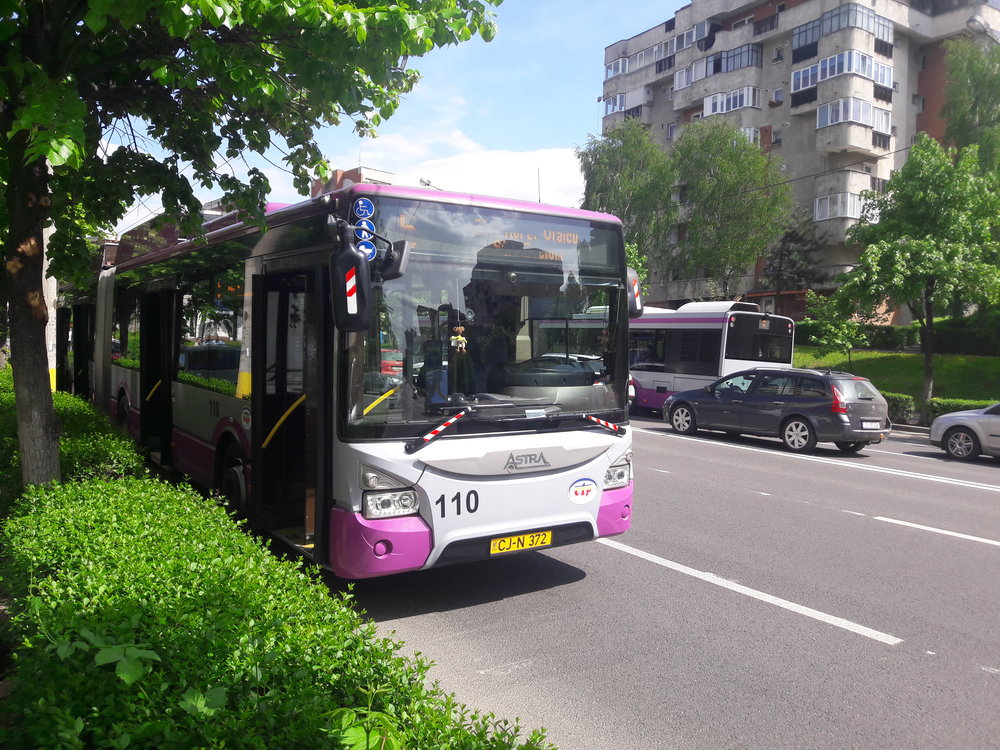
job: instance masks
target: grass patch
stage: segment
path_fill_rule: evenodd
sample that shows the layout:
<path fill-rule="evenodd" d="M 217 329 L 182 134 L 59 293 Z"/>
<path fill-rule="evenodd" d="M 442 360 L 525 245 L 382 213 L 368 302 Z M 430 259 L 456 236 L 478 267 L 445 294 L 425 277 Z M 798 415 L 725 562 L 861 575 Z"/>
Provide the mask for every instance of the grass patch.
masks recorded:
<path fill-rule="evenodd" d="M 923 380 L 923 355 L 918 353 L 859 350 L 852 351 L 850 359 L 840 352 L 819 357 L 815 346 L 797 346 L 793 363 L 797 367 L 841 370 L 869 378 L 881 391 L 911 395 L 919 406 Z M 933 395 L 937 398 L 1000 401 L 1000 357 L 961 355 L 934 355 L 935 373 Z"/>

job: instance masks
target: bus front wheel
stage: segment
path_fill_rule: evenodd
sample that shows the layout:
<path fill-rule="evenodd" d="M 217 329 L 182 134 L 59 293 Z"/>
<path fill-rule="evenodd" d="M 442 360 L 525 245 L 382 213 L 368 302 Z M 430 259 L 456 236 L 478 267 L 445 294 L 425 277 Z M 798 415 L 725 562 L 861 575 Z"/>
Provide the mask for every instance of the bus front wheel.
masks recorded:
<path fill-rule="evenodd" d="M 245 471 L 245 464 L 239 448 L 231 444 L 227 449 L 220 467 L 220 475 L 218 483 L 218 488 L 229 509 L 244 517 L 247 511 L 247 493 Z"/>

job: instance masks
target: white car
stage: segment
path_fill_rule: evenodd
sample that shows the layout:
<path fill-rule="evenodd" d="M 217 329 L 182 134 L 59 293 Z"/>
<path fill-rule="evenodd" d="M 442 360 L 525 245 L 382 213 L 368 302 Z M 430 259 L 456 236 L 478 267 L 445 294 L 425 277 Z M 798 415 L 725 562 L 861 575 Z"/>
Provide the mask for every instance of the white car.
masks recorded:
<path fill-rule="evenodd" d="M 947 413 L 936 418 L 931 424 L 929 438 L 932 445 L 940 447 L 952 458 L 959 460 L 972 460 L 982 453 L 1000 460 L 1000 403 L 983 408 Z"/>

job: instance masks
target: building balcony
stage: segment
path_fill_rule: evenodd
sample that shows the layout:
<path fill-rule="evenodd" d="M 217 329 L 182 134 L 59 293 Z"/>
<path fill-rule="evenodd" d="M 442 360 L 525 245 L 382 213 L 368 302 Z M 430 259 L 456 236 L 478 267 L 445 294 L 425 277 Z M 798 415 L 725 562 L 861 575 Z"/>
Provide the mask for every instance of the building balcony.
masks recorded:
<path fill-rule="evenodd" d="M 844 122 L 820 128 L 816 132 L 816 153 L 827 154 L 846 152 L 855 153 L 864 156 L 877 156 L 882 152 L 873 145 L 872 127 L 850 122 Z"/>

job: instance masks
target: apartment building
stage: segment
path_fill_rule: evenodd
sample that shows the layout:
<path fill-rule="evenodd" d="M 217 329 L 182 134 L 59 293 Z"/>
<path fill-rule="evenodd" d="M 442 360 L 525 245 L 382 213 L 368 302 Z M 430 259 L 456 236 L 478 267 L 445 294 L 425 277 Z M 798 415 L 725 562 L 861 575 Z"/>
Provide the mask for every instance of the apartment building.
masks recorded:
<path fill-rule="evenodd" d="M 941 137 L 945 126 L 940 114 L 946 84 L 943 42 L 962 34 L 981 34 L 1000 41 L 1000 0 L 867 0 L 858 3 L 833 0 L 693 0 L 664 23 L 606 47 L 602 132 L 606 133 L 625 118 L 638 118 L 664 148 L 670 149 L 684 125 L 704 117 L 721 116 L 729 118 L 764 151 L 779 155 L 798 204 L 811 211 L 826 244 L 818 265 L 831 277 L 850 269 L 859 252 L 846 241 L 846 231 L 861 215 L 863 189 L 879 190 L 907 158 L 909 146 L 918 131 Z M 711 280 L 680 278 L 673 272 L 653 275 L 649 298 L 652 304 L 672 305 L 712 295 Z M 801 294 L 776 295 L 761 288 L 761 263 L 738 281 L 735 292 L 760 303 L 764 309 L 793 314 L 801 311 Z"/>

